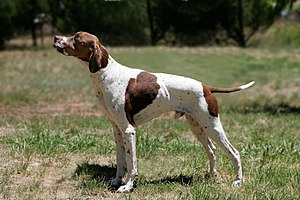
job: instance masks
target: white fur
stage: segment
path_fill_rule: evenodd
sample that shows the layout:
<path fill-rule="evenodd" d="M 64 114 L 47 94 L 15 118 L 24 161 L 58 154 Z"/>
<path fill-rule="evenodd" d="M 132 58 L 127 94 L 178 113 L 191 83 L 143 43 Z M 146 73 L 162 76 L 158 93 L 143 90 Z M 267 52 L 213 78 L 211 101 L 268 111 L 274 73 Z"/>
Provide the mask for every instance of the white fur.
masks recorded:
<path fill-rule="evenodd" d="M 57 40 L 53 45 L 57 48 L 58 46 L 61 50 L 62 48 L 62 52 L 65 56 L 69 56 L 69 55 L 65 49 L 65 45 L 67 44 L 68 40 L 68 38 L 64 36 L 63 35 L 62 40 Z"/>
<path fill-rule="evenodd" d="M 67 41 L 67 37 L 63 36 L 62 39 L 63 43 L 66 43 Z"/>
<path fill-rule="evenodd" d="M 240 86 L 241 90 L 247 89 L 248 88 L 254 85 L 255 83 L 255 81 L 253 81 L 249 83 L 244 85 Z"/>

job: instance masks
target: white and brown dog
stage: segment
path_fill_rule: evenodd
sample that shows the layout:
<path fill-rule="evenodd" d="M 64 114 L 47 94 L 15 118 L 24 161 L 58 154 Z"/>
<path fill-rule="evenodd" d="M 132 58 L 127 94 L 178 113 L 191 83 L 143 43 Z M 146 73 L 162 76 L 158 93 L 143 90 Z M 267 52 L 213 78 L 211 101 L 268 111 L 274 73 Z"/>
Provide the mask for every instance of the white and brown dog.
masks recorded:
<path fill-rule="evenodd" d="M 163 113 L 170 111 L 176 111 L 175 118 L 185 116 L 193 133 L 203 145 L 207 153 L 210 165 L 209 175 L 213 175 L 216 171 L 216 166 L 215 147 L 211 139 L 221 147 L 226 152 L 233 163 L 236 177 L 233 186 L 239 186 L 243 183 L 242 169 L 239 152 L 231 145 L 226 136 L 221 123 L 218 111 L 217 98 L 211 93 L 220 92 L 227 93 L 242 90 L 252 86 L 254 81 L 240 87 L 226 88 L 211 87 L 193 79 L 185 77 L 162 73 L 152 73 L 139 69 L 129 68 L 120 64 L 113 59 L 97 37 L 86 32 L 79 32 L 70 37 L 60 36 L 55 36 L 53 46 L 61 53 L 67 56 L 73 56 L 79 58 L 83 65 L 90 73 L 90 77 L 93 83 L 100 106 L 112 124 L 115 138 L 117 155 L 117 169 L 116 176 L 111 183 L 114 186 L 119 186 L 118 192 L 127 192 L 133 189 L 134 178 L 138 175 L 137 169 L 136 146 L 136 127 L 159 116 Z M 127 169 L 127 179 L 125 185 L 120 186 L 121 181 Z"/>

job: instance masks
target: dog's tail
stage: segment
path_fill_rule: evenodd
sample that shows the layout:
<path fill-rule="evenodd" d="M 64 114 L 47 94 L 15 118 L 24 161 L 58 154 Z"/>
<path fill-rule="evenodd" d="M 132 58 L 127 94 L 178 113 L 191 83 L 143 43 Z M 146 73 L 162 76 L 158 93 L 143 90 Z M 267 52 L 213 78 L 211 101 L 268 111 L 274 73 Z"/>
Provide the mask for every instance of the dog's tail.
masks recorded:
<path fill-rule="evenodd" d="M 251 81 L 253 82 L 250 82 L 247 84 L 237 87 L 228 88 L 212 87 L 209 86 L 209 89 L 211 93 L 229 93 L 238 91 L 246 89 L 254 85 L 255 83 L 255 81 Z"/>

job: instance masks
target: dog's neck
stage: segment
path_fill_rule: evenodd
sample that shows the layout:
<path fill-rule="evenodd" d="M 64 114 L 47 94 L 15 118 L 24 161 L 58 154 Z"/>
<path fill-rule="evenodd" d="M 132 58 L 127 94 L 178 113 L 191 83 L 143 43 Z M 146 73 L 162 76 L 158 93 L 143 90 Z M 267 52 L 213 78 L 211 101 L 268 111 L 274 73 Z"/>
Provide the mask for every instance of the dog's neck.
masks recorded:
<path fill-rule="evenodd" d="M 77 58 L 77 59 L 81 64 L 84 69 L 88 71 L 90 70 L 88 69 L 89 67 L 89 62 L 81 60 L 82 59 Z"/>
<path fill-rule="evenodd" d="M 82 65 L 84 69 L 88 71 L 90 74 L 89 67 L 89 62 L 88 61 L 84 61 L 78 58 L 77 58 Z M 103 69 L 107 68 L 114 63 L 118 63 L 110 56 L 112 55 L 109 55 L 108 62 L 107 66 Z M 97 71 L 96 73 L 98 73 Z"/>

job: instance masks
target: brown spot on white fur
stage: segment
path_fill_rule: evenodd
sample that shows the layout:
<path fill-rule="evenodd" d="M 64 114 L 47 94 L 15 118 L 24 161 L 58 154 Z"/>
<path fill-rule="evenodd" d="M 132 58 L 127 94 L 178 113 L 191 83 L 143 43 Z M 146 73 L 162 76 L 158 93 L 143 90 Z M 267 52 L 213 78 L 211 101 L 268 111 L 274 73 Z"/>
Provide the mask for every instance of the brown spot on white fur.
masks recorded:
<path fill-rule="evenodd" d="M 204 96 L 208 105 L 208 110 L 211 116 L 216 117 L 218 117 L 218 105 L 216 97 L 211 93 L 230 93 L 246 89 L 252 86 L 255 82 L 254 81 L 239 87 L 224 88 L 218 87 L 213 87 L 203 84 L 203 88 Z"/>
<path fill-rule="evenodd" d="M 203 90 L 205 99 L 208 105 L 208 110 L 210 115 L 214 117 L 218 117 L 218 105 L 216 97 L 212 94 L 211 89 L 210 87 L 204 84 L 203 85 Z"/>
<path fill-rule="evenodd" d="M 156 97 L 160 88 L 159 84 L 157 82 L 157 77 L 154 75 L 147 72 L 140 72 L 142 73 L 138 74 L 136 79 L 132 78 L 129 80 L 125 95 L 125 110 L 127 119 L 132 126 L 136 126 L 134 121 L 133 118 L 134 114 L 138 113 L 145 108 L 150 104 L 151 104 Z"/>
<path fill-rule="evenodd" d="M 98 71 L 102 68 L 104 68 L 106 67 L 108 63 L 108 59 L 109 55 L 106 49 L 99 43 L 95 43 L 95 44 L 91 46 L 92 51 L 90 56 L 89 63 L 89 69 L 91 73 L 94 73 Z"/>

